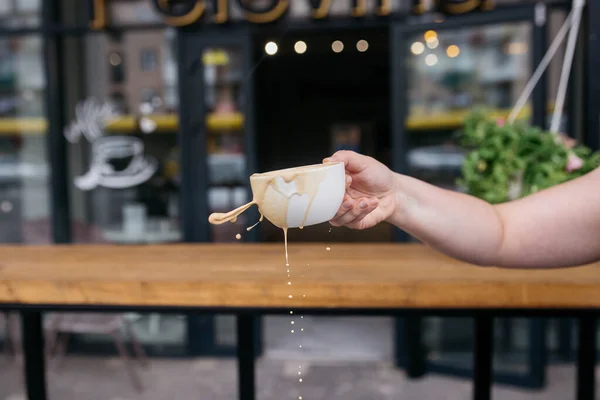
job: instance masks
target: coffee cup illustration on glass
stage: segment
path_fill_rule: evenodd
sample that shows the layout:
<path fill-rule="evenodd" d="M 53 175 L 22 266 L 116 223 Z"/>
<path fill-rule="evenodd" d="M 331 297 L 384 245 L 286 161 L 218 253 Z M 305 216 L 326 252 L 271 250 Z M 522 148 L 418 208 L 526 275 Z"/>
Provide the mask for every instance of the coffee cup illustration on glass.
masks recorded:
<path fill-rule="evenodd" d="M 150 179 L 158 168 L 158 161 L 144 155 L 144 144 L 140 138 L 125 136 L 104 136 L 105 123 L 112 118 L 118 116 L 113 106 L 108 103 L 99 103 L 92 99 L 88 99 L 77 105 L 75 110 L 76 118 L 65 130 L 65 137 L 71 142 L 76 144 L 83 135 L 91 145 L 91 160 L 88 172 L 81 176 L 75 178 L 75 185 L 82 190 L 90 190 L 99 186 L 116 189 L 136 186 Z"/>
<path fill-rule="evenodd" d="M 157 170 L 158 162 L 154 159 L 144 155 L 144 145 L 140 138 L 120 136 L 107 136 L 96 139 L 92 144 L 92 156 L 90 167 L 87 173 L 74 179 L 75 185 L 82 190 L 91 190 L 98 186 L 116 189 L 136 186 L 150 179 Z M 114 164 L 122 164 L 127 165 L 122 169 L 117 169 Z"/>

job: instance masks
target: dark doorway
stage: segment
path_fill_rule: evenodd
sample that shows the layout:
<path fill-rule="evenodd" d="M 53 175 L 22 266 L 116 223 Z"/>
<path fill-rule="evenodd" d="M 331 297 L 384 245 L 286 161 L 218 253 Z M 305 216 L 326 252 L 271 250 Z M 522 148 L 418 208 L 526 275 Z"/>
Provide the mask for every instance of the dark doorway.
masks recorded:
<path fill-rule="evenodd" d="M 321 162 L 323 158 L 340 148 L 349 148 L 374 157 L 389 165 L 390 159 L 390 63 L 387 26 L 385 28 L 354 30 L 329 30 L 291 33 L 255 36 L 255 59 L 259 63 L 255 73 L 256 110 L 257 114 L 257 165 L 260 172 Z M 345 229 L 327 236 L 327 240 L 346 241 L 384 241 L 389 239 L 389 228 L 380 227 L 376 230 L 358 235 Z M 321 229 L 316 227 L 307 232 L 293 232 L 297 240 L 322 240 Z M 265 223 L 262 230 L 264 240 L 281 240 L 281 233 Z M 276 42 L 277 52 L 273 55 L 268 55 L 265 50 L 266 43 Z"/>

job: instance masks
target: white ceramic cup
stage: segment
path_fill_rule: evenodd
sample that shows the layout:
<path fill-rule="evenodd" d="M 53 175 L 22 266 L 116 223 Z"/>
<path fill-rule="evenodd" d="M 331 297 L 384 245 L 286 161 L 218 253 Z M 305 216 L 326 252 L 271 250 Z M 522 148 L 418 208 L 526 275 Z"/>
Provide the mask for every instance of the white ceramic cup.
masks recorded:
<path fill-rule="evenodd" d="M 292 228 L 315 225 L 329 221 L 335 216 L 341 205 L 345 192 L 345 168 L 343 163 L 326 163 L 292 168 L 251 175 L 250 180 L 253 194 L 256 198 L 256 192 L 268 182 L 270 182 L 259 205 L 260 210 L 265 217 L 274 224 L 282 228 L 277 222 L 282 219 L 281 214 L 287 211 L 285 227 Z M 304 188 L 317 188 L 311 203 L 311 196 L 307 193 L 300 193 L 297 186 L 299 181 L 303 182 Z M 288 179 L 293 175 L 296 179 Z"/>

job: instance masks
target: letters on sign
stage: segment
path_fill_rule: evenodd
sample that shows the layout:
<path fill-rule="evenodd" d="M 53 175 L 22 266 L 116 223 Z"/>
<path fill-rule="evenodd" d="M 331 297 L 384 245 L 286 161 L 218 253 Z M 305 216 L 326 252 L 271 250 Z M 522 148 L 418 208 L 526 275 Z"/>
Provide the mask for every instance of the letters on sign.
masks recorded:
<path fill-rule="evenodd" d="M 233 4 L 241 10 L 244 17 L 247 21 L 254 23 L 267 23 L 275 21 L 282 17 L 288 10 L 292 0 L 264 0 L 265 5 L 257 5 L 255 1 L 245 0 L 147 0 L 152 2 L 154 6 L 165 18 L 165 22 L 172 26 L 185 26 L 193 24 L 200 20 L 209 8 L 211 12 L 210 20 L 215 23 L 222 24 L 230 21 L 230 9 Z M 380 16 L 387 16 L 392 14 L 393 3 L 405 3 L 412 7 L 413 13 L 420 14 L 435 11 L 439 11 L 450 14 L 462 14 L 478 10 L 490 10 L 494 8 L 494 0 L 293 0 L 294 2 L 307 1 L 312 11 L 312 18 L 317 19 L 323 19 L 327 17 L 333 2 L 346 2 L 350 5 L 352 17 L 364 17 L 367 13 L 367 5 L 371 3 L 376 5 L 376 14 Z M 108 23 L 108 16 L 107 6 L 109 1 L 125 1 L 123 0 L 93 0 L 94 16 L 90 26 L 94 29 L 104 29 Z"/>
<path fill-rule="evenodd" d="M 92 98 L 77 105 L 75 119 L 65 130 L 64 134 L 67 140 L 72 143 L 77 143 L 83 135 L 91 145 L 91 161 L 88 171 L 83 175 L 75 178 L 74 185 L 82 190 L 91 190 L 98 187 L 117 189 L 127 188 L 136 186 L 150 179 L 158 169 L 158 162 L 153 158 L 144 155 L 144 144 L 139 138 L 126 136 L 104 136 L 104 129 L 106 121 L 117 116 L 112 106 L 108 103 L 98 104 Z M 128 165 L 122 170 L 117 170 L 109 161 L 119 161 L 124 162 Z"/>

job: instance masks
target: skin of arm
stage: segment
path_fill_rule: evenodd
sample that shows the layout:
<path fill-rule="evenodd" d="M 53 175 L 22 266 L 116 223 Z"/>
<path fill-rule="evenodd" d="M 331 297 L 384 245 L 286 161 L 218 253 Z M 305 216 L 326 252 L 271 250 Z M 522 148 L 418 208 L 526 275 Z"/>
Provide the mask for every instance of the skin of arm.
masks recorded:
<path fill-rule="evenodd" d="M 451 257 L 481 266 L 528 268 L 552 268 L 582 265 L 600 260 L 600 168 L 584 176 L 515 201 L 494 205 L 469 195 L 439 188 L 411 177 L 394 173 L 372 158 L 348 152 L 334 154 L 333 159 L 344 160 L 349 178 L 346 198 L 338 216 L 331 221 L 334 226 L 344 225 L 356 229 L 364 229 L 385 221 L 397 226 L 429 246 Z M 387 186 L 380 182 L 388 173 Z M 378 182 L 376 187 L 371 185 L 372 180 Z"/>
<path fill-rule="evenodd" d="M 550 268 L 580 265 L 600 260 L 600 168 L 587 175 L 518 200 L 494 206 L 472 196 L 441 189 L 409 177 L 396 174 L 396 208 L 388 221 L 404 230 L 430 246 L 452 257 L 479 265 L 492 265 L 504 267 Z"/>

